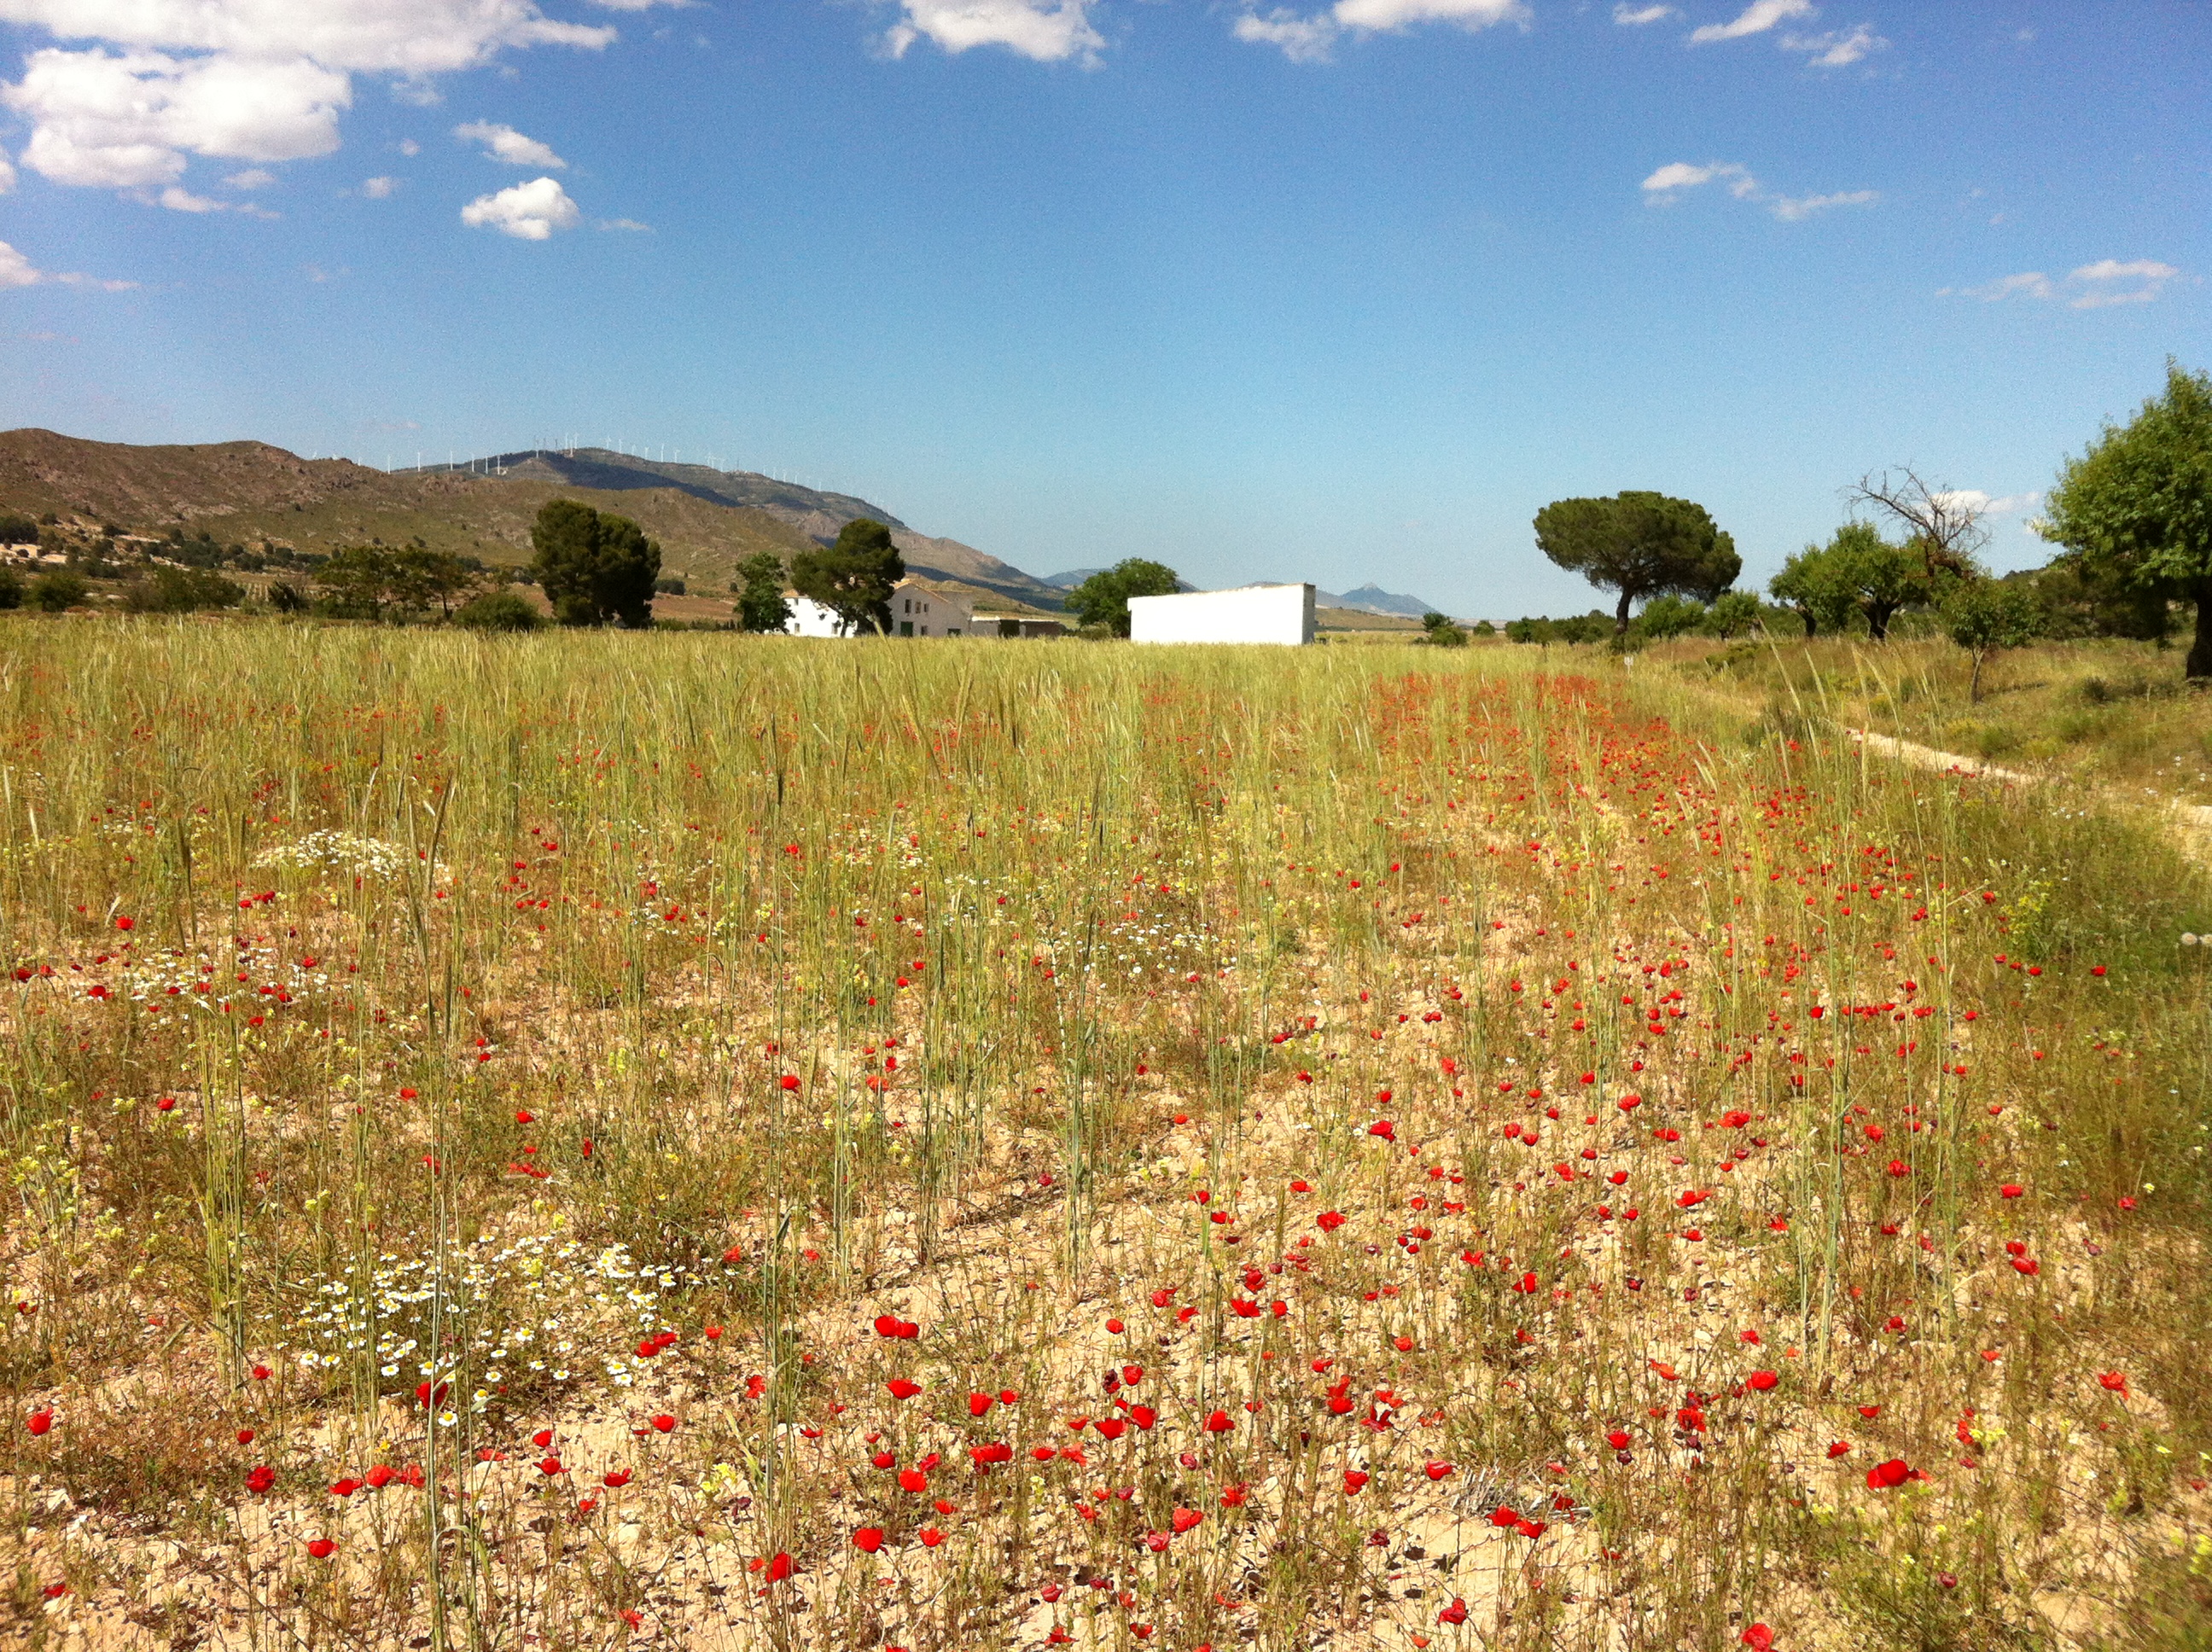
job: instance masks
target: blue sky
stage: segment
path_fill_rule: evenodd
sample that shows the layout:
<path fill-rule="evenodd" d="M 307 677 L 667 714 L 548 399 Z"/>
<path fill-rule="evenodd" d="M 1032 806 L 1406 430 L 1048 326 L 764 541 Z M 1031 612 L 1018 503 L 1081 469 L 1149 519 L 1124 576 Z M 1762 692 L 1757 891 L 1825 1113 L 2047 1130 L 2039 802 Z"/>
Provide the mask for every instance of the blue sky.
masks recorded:
<path fill-rule="evenodd" d="M 1202 586 L 1301 576 L 1339 590 L 1371 578 L 1469 616 L 1583 609 L 1599 598 L 1533 550 L 1528 519 L 1553 497 L 1652 487 L 1705 502 L 1760 578 L 1842 518 L 1841 489 L 1863 471 L 1900 462 L 1996 501 L 1991 560 L 2019 567 L 2046 554 L 2023 526 L 2060 459 L 2156 389 L 2166 356 L 2212 367 L 2205 276 L 2212 272 L 2212 10 L 2182 0 L 1905 5 L 1899 0 L 1352 0 L 1258 8 L 1191 0 L 726 0 L 678 6 L 552 0 L 0 0 L 0 422 L 136 442 L 253 438 L 381 465 L 574 438 L 736 465 L 848 490 L 1038 573 L 1153 555 Z"/>

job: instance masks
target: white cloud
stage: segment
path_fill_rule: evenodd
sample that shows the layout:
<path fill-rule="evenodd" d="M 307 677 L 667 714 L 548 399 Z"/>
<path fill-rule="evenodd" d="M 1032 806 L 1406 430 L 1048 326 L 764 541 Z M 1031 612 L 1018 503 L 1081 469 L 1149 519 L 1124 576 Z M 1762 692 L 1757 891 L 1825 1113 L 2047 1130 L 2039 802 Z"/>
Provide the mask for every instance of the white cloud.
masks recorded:
<path fill-rule="evenodd" d="M 347 77 L 303 61 L 250 64 L 218 58 L 181 59 L 147 52 L 125 54 L 46 49 L 31 54 L 22 82 L 0 88 L 0 100 L 33 119 L 33 133 L 21 156 L 24 164 L 58 184 L 138 189 L 176 182 L 186 167 L 186 153 L 262 161 L 293 160 L 325 154 L 337 147 L 337 113 L 351 101 Z"/>
<path fill-rule="evenodd" d="M 1832 32 L 1816 35 L 1787 34 L 1779 42 L 1784 49 L 1808 53 L 1812 66 L 1820 68 L 1842 68 L 1858 63 L 1872 52 L 1887 48 L 1890 43 L 1863 23 L 1848 32 Z"/>
<path fill-rule="evenodd" d="M 2165 285 L 2182 274 L 2179 268 L 2154 260 L 2119 261 L 2108 258 L 2071 270 L 2066 280 L 2081 288 L 2069 301 L 2071 308 L 2087 309 L 2153 301 L 2160 295 Z"/>
<path fill-rule="evenodd" d="M 2055 289 L 2047 276 L 2041 272 L 2029 271 L 2008 276 L 1976 287 L 1939 289 L 1938 296 L 1963 296 L 1987 302 L 1994 302 L 2014 297 L 2048 300 L 2055 295 Z"/>
<path fill-rule="evenodd" d="M 1328 61 L 1338 32 L 1331 20 L 1325 16 L 1305 18 L 1279 9 L 1264 18 L 1250 12 L 1239 16 L 1233 26 L 1235 38 L 1247 42 L 1276 46 L 1293 63 L 1317 63 Z"/>
<path fill-rule="evenodd" d="M 1881 198 L 1877 191 L 1862 191 L 1792 197 L 1767 191 L 1740 164 L 1715 162 L 1704 166 L 1679 161 L 1660 167 L 1643 180 L 1640 187 L 1649 205 L 1673 204 L 1683 191 L 1711 182 L 1723 182 L 1732 197 L 1764 205 L 1774 216 L 1785 222 L 1797 222 L 1831 207 L 1874 204 Z"/>
<path fill-rule="evenodd" d="M 2014 515 L 2035 509 L 2041 502 L 2043 496 L 2039 491 L 2032 491 L 2015 495 L 1993 496 L 1980 489 L 1966 489 L 1942 491 L 1934 495 L 1935 502 L 1948 507 L 1972 510 L 1983 515 L 1997 516 Z"/>
<path fill-rule="evenodd" d="M 255 64 L 306 59 L 335 70 L 421 77 L 482 66 L 505 48 L 550 44 L 597 48 L 613 39 L 612 29 L 550 21 L 527 0 L 0 0 L 0 21 L 43 28 L 58 38 L 94 39 L 125 47 L 212 54 Z"/>
<path fill-rule="evenodd" d="M 890 57 L 901 58 L 915 42 L 924 38 L 954 56 L 979 46 L 999 46 L 1036 62 L 1054 62 L 1073 58 L 1091 63 L 1105 43 L 1087 15 L 1094 0 L 901 0 L 902 20 L 886 33 L 883 44 Z"/>
<path fill-rule="evenodd" d="M 639 233 L 648 234 L 653 233 L 651 225 L 625 217 L 599 222 L 595 228 L 603 232 Z"/>
<path fill-rule="evenodd" d="M 399 153 L 404 156 L 412 157 L 418 155 L 421 151 L 421 145 L 411 138 L 403 140 L 396 146 Z"/>
<path fill-rule="evenodd" d="M 0 23 L 40 29 L 73 46 L 32 52 L 21 82 L 0 88 L 0 100 L 32 123 L 22 163 L 59 184 L 141 190 L 179 183 L 193 155 L 272 163 L 326 155 L 339 146 L 339 117 L 351 106 L 354 75 L 392 76 L 400 88 L 431 93 L 430 77 L 484 65 L 508 49 L 542 46 L 601 49 L 616 37 L 613 28 L 548 19 L 532 0 L 0 0 Z M 641 0 L 619 0 L 614 9 L 635 9 Z"/>
<path fill-rule="evenodd" d="M 97 278 L 74 272 L 52 273 L 36 269 L 28 258 L 7 243 L 0 241 L 0 289 L 25 288 L 46 282 L 113 292 L 134 289 L 136 282 Z"/>
<path fill-rule="evenodd" d="M 1339 0 L 1332 12 L 1334 21 L 1344 28 L 1369 32 L 1395 31 L 1418 23 L 1436 22 L 1449 23 L 1472 31 L 1510 21 L 1525 21 L 1528 14 L 1520 0 Z"/>
<path fill-rule="evenodd" d="M 1881 198 L 1876 191 L 1857 191 L 1794 197 L 1780 196 L 1759 196 L 1775 216 L 1787 222 L 1798 222 L 1815 213 L 1840 206 L 1875 205 Z"/>
<path fill-rule="evenodd" d="M 398 186 L 398 179 L 387 175 L 380 175 L 365 179 L 359 187 L 359 191 L 364 197 L 374 200 L 386 199 L 395 193 Z"/>
<path fill-rule="evenodd" d="M 495 228 L 509 236 L 539 241 L 548 240 L 555 231 L 573 228 L 581 221 L 580 210 L 556 179 L 545 176 L 476 198 L 461 210 L 462 222 L 471 227 Z"/>
<path fill-rule="evenodd" d="M 1628 27 L 1639 27 L 1657 22 L 1675 15 L 1675 8 L 1668 4 L 1633 5 L 1627 0 L 1617 0 L 1613 11 L 1613 21 L 1619 25 Z"/>
<path fill-rule="evenodd" d="M 1237 39 L 1275 46 L 1295 62 L 1325 62 L 1339 34 L 1397 32 L 1419 24 L 1447 23 L 1471 32 L 1510 21 L 1527 22 L 1528 13 L 1522 0 L 1339 0 L 1328 12 L 1304 16 L 1279 8 L 1263 16 L 1247 10 L 1233 25 Z"/>
<path fill-rule="evenodd" d="M 1727 179 L 1730 192 L 1742 199 L 1757 192 L 1757 183 L 1742 166 L 1731 163 L 1716 163 L 1704 167 L 1678 161 L 1661 167 L 1644 179 L 1640 186 L 1651 203 L 1662 203 L 1672 201 L 1678 191 L 1717 179 Z"/>
<path fill-rule="evenodd" d="M 212 213 L 224 210 L 224 203 L 210 198 L 195 195 L 180 185 L 172 185 L 163 190 L 158 198 L 160 204 L 167 210 L 193 214 Z"/>
<path fill-rule="evenodd" d="M 481 144 L 487 157 L 517 166 L 563 170 L 567 163 L 545 143 L 530 137 L 505 125 L 478 121 L 456 125 L 452 135 L 459 139 Z"/>
<path fill-rule="evenodd" d="M 2039 270 L 2017 273 L 1973 287 L 1939 289 L 1937 297 L 1960 296 L 1992 303 L 2020 297 L 2036 301 L 2051 301 L 2063 298 L 2070 308 L 2090 309 L 2151 302 L 2160 296 L 2166 284 L 2184 275 L 2180 269 L 2157 260 L 2143 259 L 2124 261 L 2107 258 L 2079 267 L 2057 282 Z"/>
<path fill-rule="evenodd" d="M 4 152 L 0 152 L 0 194 L 7 193 L 14 188 L 16 182 L 16 172 Z"/>
<path fill-rule="evenodd" d="M 252 168 L 226 176 L 223 181 L 228 186 L 243 190 L 251 190 L 266 187 L 276 181 L 274 174 L 262 168 Z"/>
<path fill-rule="evenodd" d="M 1705 44 L 1738 39 L 1767 32 L 1787 21 L 1799 18 L 1810 19 L 1818 14 L 1811 0 L 1753 0 L 1744 11 L 1729 23 L 1704 26 L 1694 30 L 1689 39 L 1692 44 Z"/>

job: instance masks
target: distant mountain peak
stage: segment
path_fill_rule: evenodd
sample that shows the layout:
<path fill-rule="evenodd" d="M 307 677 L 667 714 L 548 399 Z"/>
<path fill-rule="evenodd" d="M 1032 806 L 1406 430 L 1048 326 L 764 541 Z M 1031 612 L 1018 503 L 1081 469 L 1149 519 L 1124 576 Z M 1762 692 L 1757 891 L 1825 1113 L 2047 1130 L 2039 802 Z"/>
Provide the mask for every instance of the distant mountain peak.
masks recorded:
<path fill-rule="evenodd" d="M 1388 592 L 1372 580 L 1340 596 L 1317 592 L 1316 604 L 1361 611 L 1419 618 L 1431 612 L 1443 611 L 1436 605 L 1415 596 Z"/>

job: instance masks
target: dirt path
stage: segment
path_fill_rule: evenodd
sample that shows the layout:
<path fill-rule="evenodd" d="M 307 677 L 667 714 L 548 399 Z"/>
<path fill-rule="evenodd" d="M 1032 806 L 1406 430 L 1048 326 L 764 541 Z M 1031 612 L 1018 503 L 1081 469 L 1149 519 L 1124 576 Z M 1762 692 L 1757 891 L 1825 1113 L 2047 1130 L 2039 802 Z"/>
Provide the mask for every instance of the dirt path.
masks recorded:
<path fill-rule="evenodd" d="M 2026 786 L 2060 780 L 2061 776 L 2036 774 L 1984 763 L 1976 759 L 1866 730 L 1846 729 L 1847 736 L 1869 750 L 1913 766 L 1949 774 L 1996 780 Z M 2212 853 L 2212 805 L 2194 805 L 2168 800 L 2158 808 L 2185 848 L 2199 856 Z M 2109 801 L 2130 806 L 2139 806 L 2112 787 L 2096 787 Z"/>

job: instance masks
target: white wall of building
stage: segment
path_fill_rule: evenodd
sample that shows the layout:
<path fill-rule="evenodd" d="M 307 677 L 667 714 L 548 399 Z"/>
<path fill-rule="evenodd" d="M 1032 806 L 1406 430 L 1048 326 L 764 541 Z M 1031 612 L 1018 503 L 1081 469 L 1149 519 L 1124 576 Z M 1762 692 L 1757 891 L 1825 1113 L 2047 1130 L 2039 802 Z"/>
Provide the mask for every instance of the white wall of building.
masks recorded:
<path fill-rule="evenodd" d="M 1224 591 L 1129 598 L 1133 641 L 1139 642 L 1307 644 L 1315 637 L 1315 587 L 1310 584 L 1259 585 Z"/>
<path fill-rule="evenodd" d="M 835 638 L 845 635 L 838 615 L 832 610 L 810 598 L 787 593 L 789 615 L 785 629 L 786 635 L 823 638 Z"/>
<path fill-rule="evenodd" d="M 890 634 L 895 637 L 959 636 L 971 635 L 975 627 L 969 604 L 960 598 L 908 579 L 894 586 L 890 599 Z"/>
<path fill-rule="evenodd" d="M 909 580 L 894 586 L 890 601 L 891 621 L 889 635 L 894 637 L 935 637 L 973 635 L 976 626 L 969 603 L 962 598 Z M 811 598 L 787 592 L 789 616 L 785 630 L 786 635 L 823 638 L 873 634 L 872 627 L 863 626 L 854 632 L 845 631 L 836 611 Z"/>

